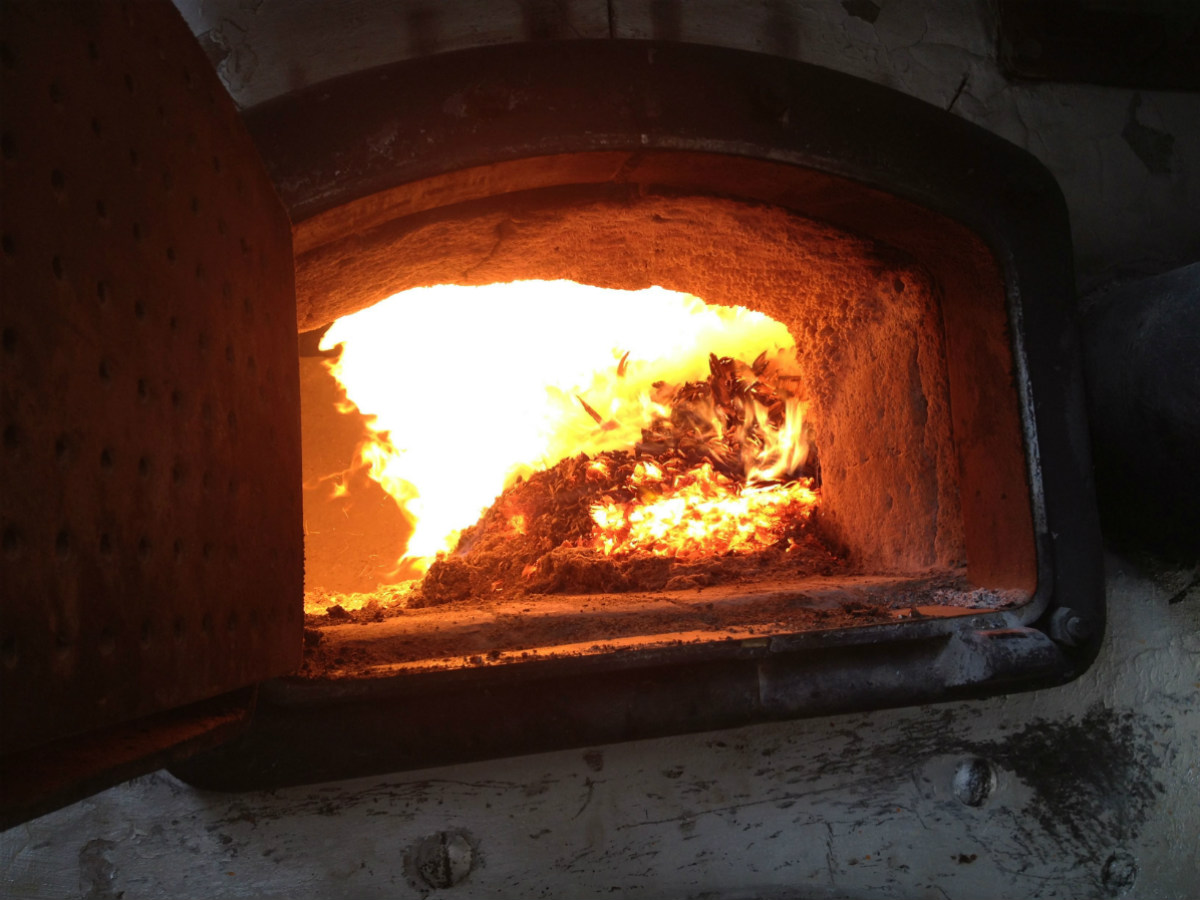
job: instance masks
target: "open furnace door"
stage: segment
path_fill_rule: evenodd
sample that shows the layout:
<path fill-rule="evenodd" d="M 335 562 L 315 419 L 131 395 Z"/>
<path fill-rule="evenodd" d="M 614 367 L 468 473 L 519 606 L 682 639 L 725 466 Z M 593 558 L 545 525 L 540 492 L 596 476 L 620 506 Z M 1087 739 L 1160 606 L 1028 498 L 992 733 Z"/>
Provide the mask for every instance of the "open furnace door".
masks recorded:
<path fill-rule="evenodd" d="M 158 2 L 4 2 L 0 42 L 2 89 L 2 394 L 3 464 L 0 524 L 1 828 L 32 817 L 228 736 L 248 717 L 255 682 L 295 669 L 301 655 L 302 537 L 298 376 L 290 225 L 239 116 L 179 13 L 165 0 Z"/>

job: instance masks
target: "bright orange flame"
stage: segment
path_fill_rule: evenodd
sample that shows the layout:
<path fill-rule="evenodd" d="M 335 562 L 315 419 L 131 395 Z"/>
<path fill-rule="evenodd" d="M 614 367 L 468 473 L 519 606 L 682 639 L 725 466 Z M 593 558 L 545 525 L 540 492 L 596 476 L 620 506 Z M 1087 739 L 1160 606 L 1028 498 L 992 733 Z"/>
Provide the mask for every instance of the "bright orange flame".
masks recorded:
<path fill-rule="evenodd" d="M 407 512 L 415 526 L 404 555 L 429 561 L 437 552 L 452 550 L 459 531 L 472 524 L 514 478 L 548 467 L 569 456 L 632 448 L 655 419 L 670 416 L 668 386 L 702 381 L 709 375 L 709 354 L 751 361 L 760 355 L 781 356 L 795 344 L 785 326 L 762 314 L 738 307 L 709 306 L 698 298 L 656 287 L 640 291 L 615 291 L 565 282 L 525 281 L 479 287 L 443 286 L 410 290 L 335 322 L 320 343 L 323 350 L 342 344 L 341 354 L 329 366 L 353 405 L 369 418 L 369 433 L 358 450 L 371 475 Z M 747 426 L 755 416 L 764 427 L 762 445 L 745 445 L 743 453 L 748 483 L 770 482 L 795 469 L 805 454 L 799 401 L 789 399 L 785 423 L 771 425 L 761 404 L 746 404 Z M 759 496 L 744 489 L 738 498 Z"/>
<path fill-rule="evenodd" d="M 787 532 L 810 515 L 817 499 L 808 478 L 792 483 L 743 488 L 715 470 L 707 460 L 698 467 L 676 474 L 665 474 L 662 468 L 649 462 L 638 462 L 628 482 L 638 492 L 634 499 L 623 503 L 610 500 L 591 507 L 594 524 L 593 546 L 607 555 L 643 553 L 684 558 L 751 552 L 772 546 L 786 537 Z"/>

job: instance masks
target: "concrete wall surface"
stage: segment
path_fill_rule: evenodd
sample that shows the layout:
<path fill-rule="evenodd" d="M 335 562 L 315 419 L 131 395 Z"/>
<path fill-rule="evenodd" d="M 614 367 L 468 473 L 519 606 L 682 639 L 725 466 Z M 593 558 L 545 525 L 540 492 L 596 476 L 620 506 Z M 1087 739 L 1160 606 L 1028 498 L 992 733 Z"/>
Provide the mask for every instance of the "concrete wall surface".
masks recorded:
<path fill-rule="evenodd" d="M 595 896 L 753 898 L 786 897 L 1187 898 L 1200 882 L 1200 712 L 1194 699 L 1200 684 L 1200 588 L 1184 588 L 1192 573 L 1172 572 L 1149 578 L 1114 556 L 1107 570 L 1111 625 L 1098 663 L 1066 687 L 988 700 L 798 721 L 274 791 L 227 795 L 196 792 L 165 773 L 153 774 L 0 834 L 0 895 L 16 898 L 218 898 L 591 897 Z"/>

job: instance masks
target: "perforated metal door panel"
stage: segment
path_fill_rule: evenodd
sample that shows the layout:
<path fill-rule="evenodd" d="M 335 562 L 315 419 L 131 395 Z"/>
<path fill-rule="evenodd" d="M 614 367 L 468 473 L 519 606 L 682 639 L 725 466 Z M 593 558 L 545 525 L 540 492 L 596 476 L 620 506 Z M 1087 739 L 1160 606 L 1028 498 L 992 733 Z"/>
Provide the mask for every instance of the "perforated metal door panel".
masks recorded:
<path fill-rule="evenodd" d="M 299 406 L 290 225 L 238 115 L 178 12 L 167 2 L 3 2 L 2 83 L 2 363 L 3 495 L 0 499 L 0 670 L 4 680 L 0 751 L 13 753 L 219 695 L 293 669 L 299 660 L 302 598 Z"/>

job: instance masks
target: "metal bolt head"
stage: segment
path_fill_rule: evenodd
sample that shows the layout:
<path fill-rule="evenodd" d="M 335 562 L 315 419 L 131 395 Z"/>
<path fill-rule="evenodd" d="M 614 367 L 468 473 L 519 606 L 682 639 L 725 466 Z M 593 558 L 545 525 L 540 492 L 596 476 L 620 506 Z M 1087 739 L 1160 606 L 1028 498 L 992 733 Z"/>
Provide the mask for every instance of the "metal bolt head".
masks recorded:
<path fill-rule="evenodd" d="M 409 859 L 413 872 L 419 880 L 429 887 L 441 889 L 455 886 L 464 880 L 473 869 L 476 857 L 474 844 L 466 832 L 457 830 L 437 833 L 422 839 L 410 851 Z"/>
<path fill-rule="evenodd" d="M 1060 643 L 1069 646 L 1077 646 L 1087 640 L 1092 632 L 1092 623 L 1075 610 L 1068 607 L 1064 607 L 1054 611 L 1049 622 L 1049 630 L 1051 638 Z"/>
<path fill-rule="evenodd" d="M 1102 869 L 1101 878 L 1103 885 L 1110 896 L 1120 896 L 1128 892 L 1133 886 L 1139 874 L 1139 867 L 1137 861 L 1133 855 L 1124 849 L 1119 849 L 1108 857 Z"/>
<path fill-rule="evenodd" d="M 995 771 L 991 764 L 985 759 L 973 757 L 961 761 L 956 768 L 952 784 L 954 794 L 960 802 L 971 807 L 980 807 L 987 801 L 997 786 L 997 779 Z"/>

